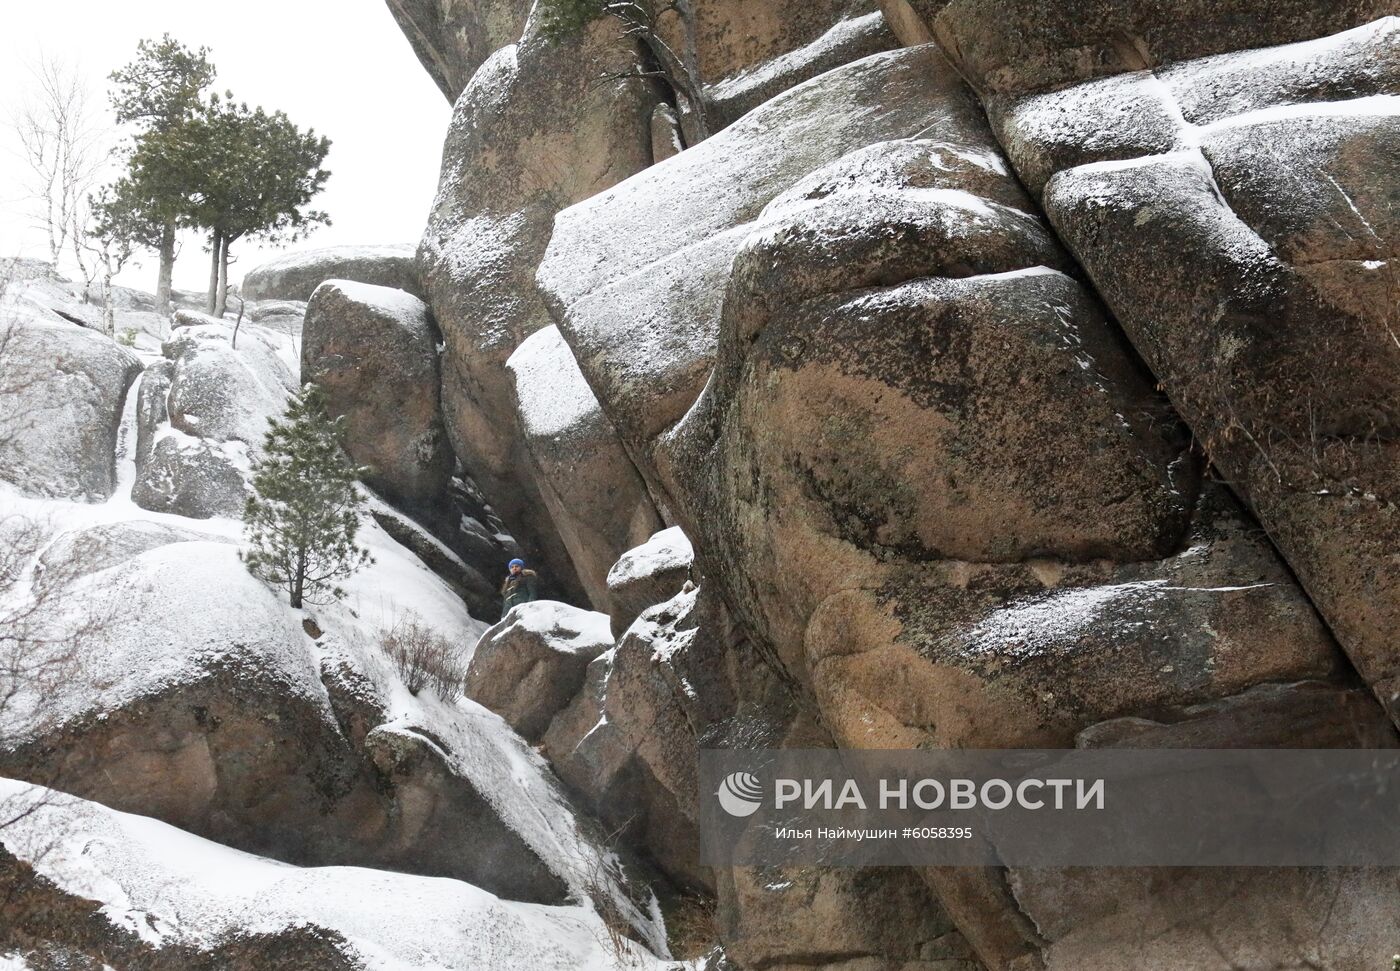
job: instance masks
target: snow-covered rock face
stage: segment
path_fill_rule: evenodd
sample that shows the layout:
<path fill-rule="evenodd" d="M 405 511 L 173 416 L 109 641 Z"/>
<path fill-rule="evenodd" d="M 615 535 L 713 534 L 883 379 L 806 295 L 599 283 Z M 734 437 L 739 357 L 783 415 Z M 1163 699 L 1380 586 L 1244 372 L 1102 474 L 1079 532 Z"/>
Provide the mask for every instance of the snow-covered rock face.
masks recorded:
<path fill-rule="evenodd" d="M 680 420 L 695 401 L 709 376 L 719 338 L 721 305 L 730 265 L 766 204 L 813 171 L 869 143 L 914 135 L 927 128 L 980 124 L 980 113 L 970 96 L 947 84 L 951 71 L 927 51 L 906 51 L 872 57 L 837 69 L 772 100 L 711 139 L 561 214 L 538 279 L 583 370 L 633 455 L 654 463 L 663 489 L 674 489 L 665 461 L 651 456 L 656 439 Z"/>
<path fill-rule="evenodd" d="M 478 641 L 467 672 L 466 696 L 503 717 L 526 740 L 537 743 L 553 719 L 581 690 L 589 663 L 614 645 L 606 615 L 577 609 L 552 601 L 537 601 L 516 606 Z"/>
<path fill-rule="evenodd" d="M 325 391 L 330 414 L 345 417 L 345 447 L 355 463 L 369 467 L 365 482 L 384 495 L 409 502 L 434 500 L 442 494 L 452 470 L 452 458 L 446 439 L 439 402 L 438 332 L 425 303 L 402 290 L 337 280 L 320 284 L 308 305 L 301 350 L 301 380 L 315 383 Z"/>
<path fill-rule="evenodd" d="M 521 439 L 506 361 L 525 338 L 551 322 L 534 285 L 534 275 L 550 237 L 554 215 L 562 208 L 602 190 L 651 163 L 649 119 L 659 99 L 642 79 L 598 83 L 598 77 L 636 63 L 636 50 L 602 22 L 579 39 L 554 45 L 533 32 L 487 59 L 458 100 L 445 143 L 440 187 L 419 252 L 428 298 L 443 335 L 443 406 L 451 445 L 534 561 L 547 568 L 543 579 L 569 600 L 583 599 L 566 550 L 553 529 Z"/>
<path fill-rule="evenodd" d="M 311 627 L 274 592 L 252 578 L 237 558 L 238 523 L 211 518 L 203 535 L 179 527 L 176 516 L 145 523 L 135 507 L 115 500 L 102 507 L 24 501 L 5 493 L 5 511 L 46 521 L 53 534 L 33 570 L 48 599 L 29 629 L 58 631 L 79 604 L 81 617 L 96 619 L 82 636 L 83 663 L 74 675 L 41 697 L 23 692 L 4 708 L 0 772 L 45 781 L 117 808 L 148 814 L 223 843 L 295 863 L 365 865 L 463 879 L 512 899 L 556 902 L 624 891 L 600 862 L 602 850 L 539 759 L 500 719 L 471 701 L 445 702 L 430 694 L 410 695 L 381 643 L 380 630 L 408 611 L 459 643 L 464 654 L 485 626 L 473 620 L 452 591 L 371 523 L 361 533 L 377 562 L 347 582 L 348 600 L 318 611 Z M 648 919 L 639 910 L 627 919 L 644 929 Z M 63 639 L 34 651 L 63 650 Z"/>
<path fill-rule="evenodd" d="M 248 301 L 309 301 L 316 288 L 326 280 L 344 280 L 402 290 L 420 297 L 423 293 L 416 267 L 413 246 L 406 245 L 340 246 L 289 254 L 255 268 L 244 277 L 241 293 Z"/>
<path fill-rule="evenodd" d="M 1045 65 L 1068 65 L 1064 49 L 1080 51 L 1110 31 L 1141 30 L 1155 59 L 1146 63 L 1104 62 L 1095 73 L 1111 75 L 1064 88 L 1062 71 L 1009 69 L 1004 35 L 972 41 L 993 14 L 992 5 L 963 1 L 940 14 L 939 28 L 962 42 L 963 70 L 989 93 L 1001 140 L 1030 187 L 1043 193 L 1045 209 L 1182 415 L 1278 545 L 1363 676 L 1393 708 L 1400 671 L 1392 634 L 1400 620 L 1400 566 L 1392 554 L 1400 535 L 1391 507 L 1399 452 L 1392 443 L 1400 426 L 1400 344 L 1395 341 L 1394 257 L 1400 178 L 1400 70 L 1395 59 L 1400 23 L 1394 16 L 1366 23 L 1393 4 L 1261 4 L 1257 21 L 1241 14 L 1180 19 L 1133 8 L 1104 18 L 1091 37 L 1067 20 L 1043 37 L 1028 10 L 996 20 L 1046 46 Z M 1284 40 L 1297 42 L 1260 51 L 1216 52 Z"/>
<path fill-rule="evenodd" d="M 621 962 L 640 971 L 676 968 L 627 939 L 614 952 L 603 920 L 590 904 L 553 906 L 513 902 L 463 882 L 358 867 L 302 868 L 242 853 L 147 818 L 72 799 L 46 800 L 43 794 L 6 779 L 0 782 L 0 803 L 20 809 L 33 804 L 35 811 L 5 833 L 0 852 L 0 885 L 11 919 L 0 927 L 0 956 L 8 947 L 29 948 L 37 938 L 53 948 L 131 968 L 165 971 L 268 971 L 279 968 L 315 968 L 319 971 L 401 971 L 412 968 L 490 968 L 494 971 L 611 971 Z M 32 883 L 5 862 L 7 855 L 33 865 L 43 883 Z"/>
<path fill-rule="evenodd" d="M 700 632 L 695 591 L 656 608 L 639 620 L 616 647 L 598 656 L 588 667 L 584 689 L 553 722 L 543 740 L 543 749 L 562 779 L 582 796 L 584 803 L 611 825 L 627 825 L 629 841 L 644 847 L 672 878 L 695 889 L 710 886 L 712 877 L 698 865 L 698 728 L 704 720 L 690 721 L 683 672 L 695 659 L 689 647 L 697 637 L 713 636 L 714 631 Z M 713 694 L 698 703 L 719 707 L 728 699 Z M 597 615 L 606 633 L 606 616 Z"/>
<path fill-rule="evenodd" d="M 1100 150 L 1086 128 L 1112 153 L 1154 136 L 1153 76 L 1126 96 L 1127 82 L 1080 98 L 1075 88 L 1030 98 L 1040 115 L 997 100 L 995 130 L 951 66 L 931 47 L 849 64 L 770 102 L 713 139 L 562 213 L 539 279 L 580 366 L 649 482 L 658 483 L 736 619 L 804 688 L 840 747 L 1067 746 L 1129 716 L 1215 707 L 1196 737 L 1285 744 L 1302 729 L 1267 714 L 1279 702 L 1318 714 L 1307 730 L 1332 744 L 1393 743 L 1376 703 L 1350 685 L 1348 664 L 1288 570 L 1221 485 L 1203 482 L 1186 434 L 1020 186 L 997 141 L 1001 137 L 1037 192 L 1036 164 Z M 1239 236 L 1194 221 L 1210 194 L 1201 187 L 1165 212 L 1155 208 L 1171 182 L 1120 203 L 1148 163 L 1089 165 L 1055 177 L 1044 194 L 1052 217 L 1073 245 L 1076 229 L 1054 207 L 1073 173 L 1085 248 L 1105 251 L 1104 275 L 1140 299 L 1145 321 L 1204 306 L 1191 295 L 1228 277 L 1243 295 L 1269 295 L 1269 273 L 1213 274 L 1256 251 L 1228 246 Z M 1309 190 L 1294 213 L 1273 201 L 1270 170 L 1213 121 L 1196 121 L 1201 152 L 1239 161 L 1216 162 L 1220 192 L 1277 245 L 1375 270 L 1388 256 L 1367 245 L 1363 221 L 1384 239 L 1386 216 L 1388 98 L 1364 103 L 1370 117 L 1342 137 L 1333 118 L 1262 142 L 1290 157 L 1323 159 L 1362 215 Z M 1003 885 L 964 873 L 927 875 L 987 966 L 1003 970 L 1041 960 L 1044 947 Z M 596 662 L 584 695 L 545 738 L 571 785 L 602 785 L 633 754 L 606 748 L 613 719 L 587 720 L 623 693 L 609 670 L 648 621 L 644 613 L 615 650 Z M 1383 419 L 1396 367 L 1382 375 L 1338 350 L 1355 383 L 1389 393 L 1363 399 Z M 1371 96 L 1384 70 L 1349 44 L 1347 92 Z M 1220 61 L 1195 99 L 1239 98 L 1247 73 L 1225 81 Z M 1158 225 L 1195 227 L 1172 236 L 1171 260 L 1143 245 Z M 1271 67 L 1267 88 L 1296 93 L 1308 87 Z M 1193 231 L 1221 246 L 1208 266 Z M 1159 280 L 1174 260 L 1193 271 Z M 1123 125 L 1084 123 L 1093 110 Z M 1004 12 L 1044 5 L 983 3 Z M 1298 297 L 1297 312 L 1327 303 Z M 979 5 L 959 0 L 944 17 Z"/>
<path fill-rule="evenodd" d="M 141 369 L 137 356 L 106 338 L 55 315 L 21 308 L 0 302 L 0 479 L 15 483 L 32 494 L 95 501 L 106 499 L 115 488 L 113 457 L 123 405 L 131 383 Z"/>
<path fill-rule="evenodd" d="M 599 610 L 609 609 L 607 574 L 619 556 L 663 525 L 640 476 L 594 396 L 557 328 L 549 325 L 526 339 L 505 363 L 514 383 L 516 411 L 524 440 L 545 505 L 591 603 Z"/>

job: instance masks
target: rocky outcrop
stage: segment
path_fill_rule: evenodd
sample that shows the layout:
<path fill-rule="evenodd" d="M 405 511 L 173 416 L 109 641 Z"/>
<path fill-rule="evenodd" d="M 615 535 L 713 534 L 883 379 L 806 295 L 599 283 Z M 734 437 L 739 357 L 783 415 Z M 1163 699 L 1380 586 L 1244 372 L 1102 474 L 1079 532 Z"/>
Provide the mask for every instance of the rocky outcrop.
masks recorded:
<path fill-rule="evenodd" d="M 550 325 L 527 338 L 505 363 L 514 384 L 516 414 L 535 478 L 558 535 L 591 603 L 598 610 L 609 610 L 608 572 L 618 557 L 662 527 L 662 523 L 642 481 L 557 329 Z"/>
<path fill-rule="evenodd" d="M 231 846 L 297 864 L 370 866 L 463 879 L 505 897 L 554 903 L 587 892 L 576 864 L 595 850 L 543 763 L 496 718 L 475 705 L 445 706 L 428 697 L 414 703 L 353 614 L 331 611 L 317 616 L 321 629 L 308 626 L 244 569 L 233 545 L 164 535 L 131 557 L 76 577 L 47 598 L 34 624 L 57 623 L 66 603 L 82 602 L 94 622 L 84 628 L 82 668 L 43 698 L 24 696 L 2 712 L 0 771 L 15 778 L 42 780 L 118 809 L 142 813 Z M 378 539 L 379 562 L 361 579 L 369 590 L 386 589 L 375 569 L 397 578 L 394 594 L 407 609 L 416 599 L 459 630 L 472 628 L 464 609 L 423 570 L 417 587 L 401 581 L 415 575 L 411 560 Z M 93 543 L 69 543 L 76 556 Z M 59 641 L 33 650 L 62 650 Z"/>
<path fill-rule="evenodd" d="M 1001 155 L 1012 115 L 989 94 L 996 133 L 960 78 L 932 46 L 853 63 L 771 101 L 714 138 L 563 214 L 539 279 L 584 373 L 646 478 L 696 542 L 700 565 L 760 652 L 787 674 L 841 747 L 1061 747 L 1097 733 L 1191 723 L 1177 738 L 1247 738 L 1272 746 L 1303 735 L 1336 744 L 1392 744 L 1377 707 L 1353 689 L 1351 668 L 1285 565 L 1228 492 L 1208 476 L 1171 404 L 1157 390 Z M 1051 903 L 1032 905 L 996 871 L 927 871 L 923 874 L 987 968 L 1118 966 L 1112 944 L 1093 952 L 1094 918 L 1045 934 Z M 1129 245 L 1128 218 L 1189 223 L 1189 206 L 1124 208 L 1121 236 L 1100 186 L 1153 164 L 1084 168 L 1084 246 Z M 1140 307 L 1194 303 L 1195 279 L 1213 279 L 1190 236 L 1176 235 L 1172 257 L 1196 269 L 1169 279 L 1145 256 L 1107 260 L 1125 289 L 1165 281 Z M 1091 109 L 1070 90 L 1045 97 L 1038 159 L 1078 150 L 1074 129 Z M 1153 121 L 1118 89 L 1094 102 L 1118 112 L 1126 140 Z M 1235 940 L 1287 939 L 1284 905 L 1260 925 L 1231 929 Z M 976 6 L 992 19 L 1039 5 L 958 3 L 945 7 L 938 23 Z M 1120 894 L 1115 905 L 1154 920 L 1151 901 Z M 1054 207 L 1064 175 L 1044 191 L 1056 225 L 1075 243 Z M 1302 893 L 1298 875 L 1281 874 L 1280 900 Z M 1280 706 L 1295 710 L 1302 721 L 1280 735 Z M 881 111 L 846 112 L 868 90 Z M 1099 124 L 1087 149 L 1117 153 L 1104 138 Z M 1042 185 L 1011 150 L 1033 194 Z M 1256 276 L 1231 276 L 1245 296 Z M 1219 82 L 1201 93 L 1250 89 Z"/>
<path fill-rule="evenodd" d="M 517 606 L 479 639 L 467 671 L 466 693 L 469 698 L 502 716 L 522 737 L 531 742 L 538 742 L 556 714 L 563 710 L 583 689 L 586 669 L 600 655 L 614 646 L 605 616 L 551 601 L 537 601 Z"/>
<path fill-rule="evenodd" d="M 175 315 L 170 338 L 161 345 L 165 360 L 153 363 L 142 375 L 137 393 L 134 503 L 145 509 L 197 518 L 241 517 L 248 493 L 247 480 L 253 458 L 260 453 L 269 419 L 280 414 L 296 380 L 279 350 L 278 336 L 260 325 L 242 323 L 235 335 L 232 323 L 181 309 Z"/>
<path fill-rule="evenodd" d="M 623 70 L 637 62 L 636 50 L 602 22 L 576 40 L 555 44 L 532 32 L 488 58 L 457 102 L 445 145 L 441 183 L 418 255 L 430 303 L 444 338 L 443 404 L 449 437 L 457 455 L 489 497 L 532 561 L 546 566 L 545 578 L 565 600 L 580 601 L 583 593 L 563 545 L 547 525 L 550 521 L 522 444 L 506 361 L 525 338 L 551 322 L 533 285 L 534 274 L 550 237 L 554 215 L 562 208 L 601 191 L 651 163 L 650 117 L 659 99 L 649 84 L 636 78 L 597 84 L 599 74 Z"/>
<path fill-rule="evenodd" d="M 140 371 L 139 358 L 110 340 L 56 316 L 12 310 L 9 305 L 0 305 L 0 442 L 0 477 L 35 495 L 68 498 L 91 502 L 105 500 L 115 489 L 113 459 L 124 401 L 130 384 Z"/>
<path fill-rule="evenodd" d="M 618 637 L 649 607 L 663 603 L 680 593 L 686 582 L 690 580 L 694 556 L 690 541 L 679 527 L 671 527 L 652 536 L 644 543 L 624 553 L 610 569 L 607 578 L 610 617 L 613 634 Z"/>
<path fill-rule="evenodd" d="M 301 347 L 302 381 L 315 383 L 325 391 L 329 413 L 345 418 L 345 448 L 355 463 L 368 467 L 364 482 L 387 497 L 412 503 L 430 500 L 442 494 L 452 470 L 452 458 L 446 439 L 439 402 L 438 333 L 424 302 L 401 290 L 334 279 L 318 286 L 308 305 Z"/>
<path fill-rule="evenodd" d="M 340 246 L 289 254 L 257 267 L 245 275 L 241 290 L 242 297 L 250 301 L 309 301 L 315 289 L 327 280 L 341 280 L 402 290 L 419 297 L 424 294 L 416 266 L 413 245 L 377 245 L 372 246 Z"/>
<path fill-rule="evenodd" d="M 813 714 L 743 637 L 715 597 L 693 587 L 642 614 L 617 646 L 591 663 L 584 692 L 552 724 L 542 747 L 564 779 L 629 845 L 638 847 L 687 893 L 715 896 L 713 923 L 727 954 L 741 966 L 793 969 L 842 966 L 882 969 L 976 971 L 968 947 L 934 897 L 912 870 L 773 867 L 712 870 L 698 866 L 697 750 L 701 748 L 830 747 L 832 741 Z"/>
<path fill-rule="evenodd" d="M 698 730 L 689 717 L 679 674 L 697 662 L 700 655 L 715 656 L 719 644 L 693 645 L 696 637 L 715 637 L 713 628 L 702 632 L 696 590 L 646 612 L 616 646 L 589 664 L 583 692 L 556 718 L 543 739 L 543 750 L 561 777 L 607 825 L 624 827 L 627 843 L 643 848 L 673 880 L 694 890 L 713 886 L 710 874 L 698 864 Z M 709 693 L 699 704 L 723 706 L 725 699 Z"/>

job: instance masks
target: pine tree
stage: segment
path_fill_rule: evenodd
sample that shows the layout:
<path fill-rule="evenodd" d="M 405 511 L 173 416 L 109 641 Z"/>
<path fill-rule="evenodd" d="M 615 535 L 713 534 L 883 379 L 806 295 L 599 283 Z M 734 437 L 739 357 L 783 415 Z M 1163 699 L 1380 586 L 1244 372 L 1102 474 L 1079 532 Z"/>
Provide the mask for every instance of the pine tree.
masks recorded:
<path fill-rule="evenodd" d="M 109 75 L 114 85 L 110 98 L 118 124 L 132 126 L 136 135 L 126 154 L 125 188 L 118 194 L 129 206 L 129 215 L 140 217 L 142 224 L 136 244 L 156 250 L 160 258 L 156 295 L 157 311 L 169 314 L 177 228 L 189 217 L 190 199 L 198 194 L 202 173 L 190 144 L 193 133 L 190 127 L 203 108 L 202 95 L 217 76 L 207 48 L 190 49 L 166 34 L 161 40 L 142 40 L 138 45 L 136 60 Z"/>
<path fill-rule="evenodd" d="M 331 173 L 322 166 L 332 143 L 312 130 L 302 131 L 281 111 L 270 112 L 233 101 L 231 94 L 211 97 L 193 127 L 196 165 L 204 173 L 188 224 L 208 231 L 211 255 L 211 273 L 205 311 L 221 317 L 226 304 L 231 245 L 246 237 L 276 244 L 294 243 L 331 221 L 325 212 L 308 208 L 313 198 L 322 191 Z"/>
<path fill-rule="evenodd" d="M 323 392 L 311 383 L 294 396 L 282 418 L 270 420 L 262 458 L 254 463 L 254 496 L 249 498 L 245 513 L 245 530 L 250 547 L 240 555 L 252 574 L 289 592 L 292 607 L 333 602 L 345 594 L 336 584 L 373 560 L 356 542 L 362 499 L 355 482 L 364 470 L 353 466 L 342 450 L 342 421 L 329 417 Z"/>

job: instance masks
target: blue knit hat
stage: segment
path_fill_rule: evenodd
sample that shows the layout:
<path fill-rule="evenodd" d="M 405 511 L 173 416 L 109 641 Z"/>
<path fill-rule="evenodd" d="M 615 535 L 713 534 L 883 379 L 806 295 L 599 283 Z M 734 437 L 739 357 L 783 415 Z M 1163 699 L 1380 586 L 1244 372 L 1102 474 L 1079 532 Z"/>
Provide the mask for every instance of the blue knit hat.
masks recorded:
<path fill-rule="evenodd" d="M 523 559 L 516 558 L 509 561 L 508 568 L 517 566 L 524 567 L 525 563 Z"/>

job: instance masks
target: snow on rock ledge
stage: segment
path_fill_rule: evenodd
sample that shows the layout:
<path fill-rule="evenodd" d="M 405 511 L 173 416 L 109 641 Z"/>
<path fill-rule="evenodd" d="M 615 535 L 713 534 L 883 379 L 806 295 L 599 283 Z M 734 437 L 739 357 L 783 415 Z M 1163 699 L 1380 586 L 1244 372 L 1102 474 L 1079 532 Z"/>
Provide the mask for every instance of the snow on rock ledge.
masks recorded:
<path fill-rule="evenodd" d="M 244 277 L 242 293 L 247 300 L 285 300 L 308 301 L 317 286 L 329 279 L 353 280 L 357 282 L 400 289 L 419 296 L 423 293 L 415 263 L 414 247 L 410 245 L 368 245 L 331 247 L 289 254 L 255 268 Z"/>

